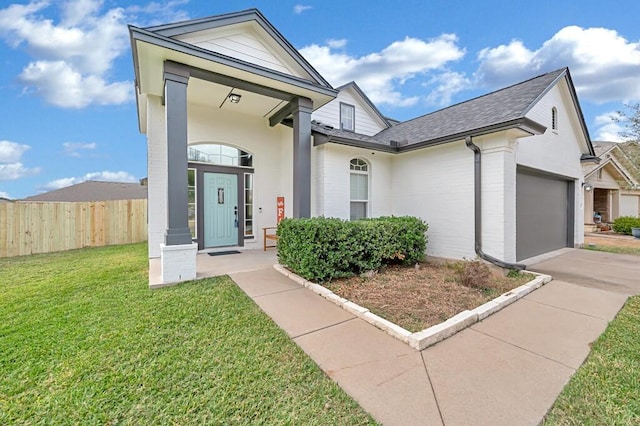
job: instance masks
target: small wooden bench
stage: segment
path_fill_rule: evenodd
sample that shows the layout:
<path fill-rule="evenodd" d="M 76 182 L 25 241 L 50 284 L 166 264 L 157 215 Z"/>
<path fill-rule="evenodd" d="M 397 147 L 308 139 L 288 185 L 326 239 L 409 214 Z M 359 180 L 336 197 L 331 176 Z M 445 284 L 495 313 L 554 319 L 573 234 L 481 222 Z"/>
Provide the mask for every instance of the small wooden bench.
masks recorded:
<path fill-rule="evenodd" d="M 263 250 L 265 251 L 269 248 L 275 248 L 277 247 L 277 242 L 279 238 L 280 237 L 273 232 L 270 231 L 273 231 L 277 230 L 277 227 L 264 227 L 263 230 Z M 276 244 L 274 245 L 268 245 L 268 240 L 273 240 Z"/>

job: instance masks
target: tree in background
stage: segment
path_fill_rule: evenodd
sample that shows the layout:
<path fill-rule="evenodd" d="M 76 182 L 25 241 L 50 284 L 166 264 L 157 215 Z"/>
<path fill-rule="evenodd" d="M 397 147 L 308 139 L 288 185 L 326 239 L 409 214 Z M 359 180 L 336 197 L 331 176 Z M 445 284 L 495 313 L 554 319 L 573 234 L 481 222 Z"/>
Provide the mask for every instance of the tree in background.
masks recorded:
<path fill-rule="evenodd" d="M 617 112 L 617 116 L 612 117 L 613 121 L 623 126 L 623 130 L 619 132 L 619 135 L 627 141 L 631 141 L 640 142 L 640 102 L 635 104 L 626 104 L 625 106 L 626 110 Z"/>

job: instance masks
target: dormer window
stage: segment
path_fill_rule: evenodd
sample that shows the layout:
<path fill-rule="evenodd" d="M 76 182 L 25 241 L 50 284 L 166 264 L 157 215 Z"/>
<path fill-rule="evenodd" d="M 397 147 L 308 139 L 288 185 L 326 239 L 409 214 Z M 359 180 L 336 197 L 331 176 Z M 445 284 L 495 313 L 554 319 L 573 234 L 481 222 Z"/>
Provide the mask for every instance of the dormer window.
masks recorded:
<path fill-rule="evenodd" d="M 552 130 L 556 131 L 558 128 L 558 122 L 557 111 L 556 107 L 553 107 L 551 111 L 551 114 Z"/>
<path fill-rule="evenodd" d="M 355 106 L 343 103 L 340 103 L 340 127 L 342 130 L 355 131 Z"/>

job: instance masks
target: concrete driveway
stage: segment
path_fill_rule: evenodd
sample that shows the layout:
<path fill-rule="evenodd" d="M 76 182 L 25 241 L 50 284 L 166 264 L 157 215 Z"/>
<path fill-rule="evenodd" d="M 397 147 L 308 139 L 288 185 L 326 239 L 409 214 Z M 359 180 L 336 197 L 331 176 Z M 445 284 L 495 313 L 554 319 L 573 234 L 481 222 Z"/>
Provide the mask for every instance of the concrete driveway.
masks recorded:
<path fill-rule="evenodd" d="M 640 256 L 626 255 L 587 250 L 569 250 L 559 256 L 533 264 L 527 265 L 527 269 L 553 276 L 554 280 L 563 281 L 587 287 L 594 288 L 627 295 L 640 295 Z"/>

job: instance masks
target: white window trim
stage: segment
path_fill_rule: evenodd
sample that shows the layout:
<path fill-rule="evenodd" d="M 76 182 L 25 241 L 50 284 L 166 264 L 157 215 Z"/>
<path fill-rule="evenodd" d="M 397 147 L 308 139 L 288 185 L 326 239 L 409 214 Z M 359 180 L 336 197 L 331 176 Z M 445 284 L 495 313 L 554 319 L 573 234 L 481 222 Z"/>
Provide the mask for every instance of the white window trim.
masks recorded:
<path fill-rule="evenodd" d="M 244 205 L 245 210 L 244 219 L 244 233 L 243 237 L 245 240 L 254 240 L 257 238 L 256 225 L 255 204 L 255 173 L 243 173 L 243 179 Z M 247 235 L 247 226 L 246 208 L 248 204 L 246 194 L 246 177 L 251 175 L 252 185 L 251 191 L 252 193 L 252 201 L 251 205 L 252 215 L 251 222 L 252 220 L 252 235 Z"/>
<path fill-rule="evenodd" d="M 354 202 L 365 203 L 365 218 L 371 218 L 371 190 L 372 184 L 371 169 L 372 167 L 370 161 L 360 157 L 355 157 L 350 159 L 349 164 L 349 177 L 352 174 L 367 175 L 367 200 L 357 199 L 351 199 L 351 185 L 349 188 L 349 219 L 351 216 L 351 203 Z M 359 170 L 355 170 L 351 169 L 351 160 L 359 160 L 364 162 L 367 167 L 366 171 Z"/>
<path fill-rule="evenodd" d="M 342 102 L 340 102 L 339 113 L 340 129 L 343 130 L 355 132 L 355 105 L 350 104 Z M 343 108 L 352 110 L 352 115 L 351 119 L 353 128 L 348 128 L 344 127 L 342 118 L 343 116 Z"/>

